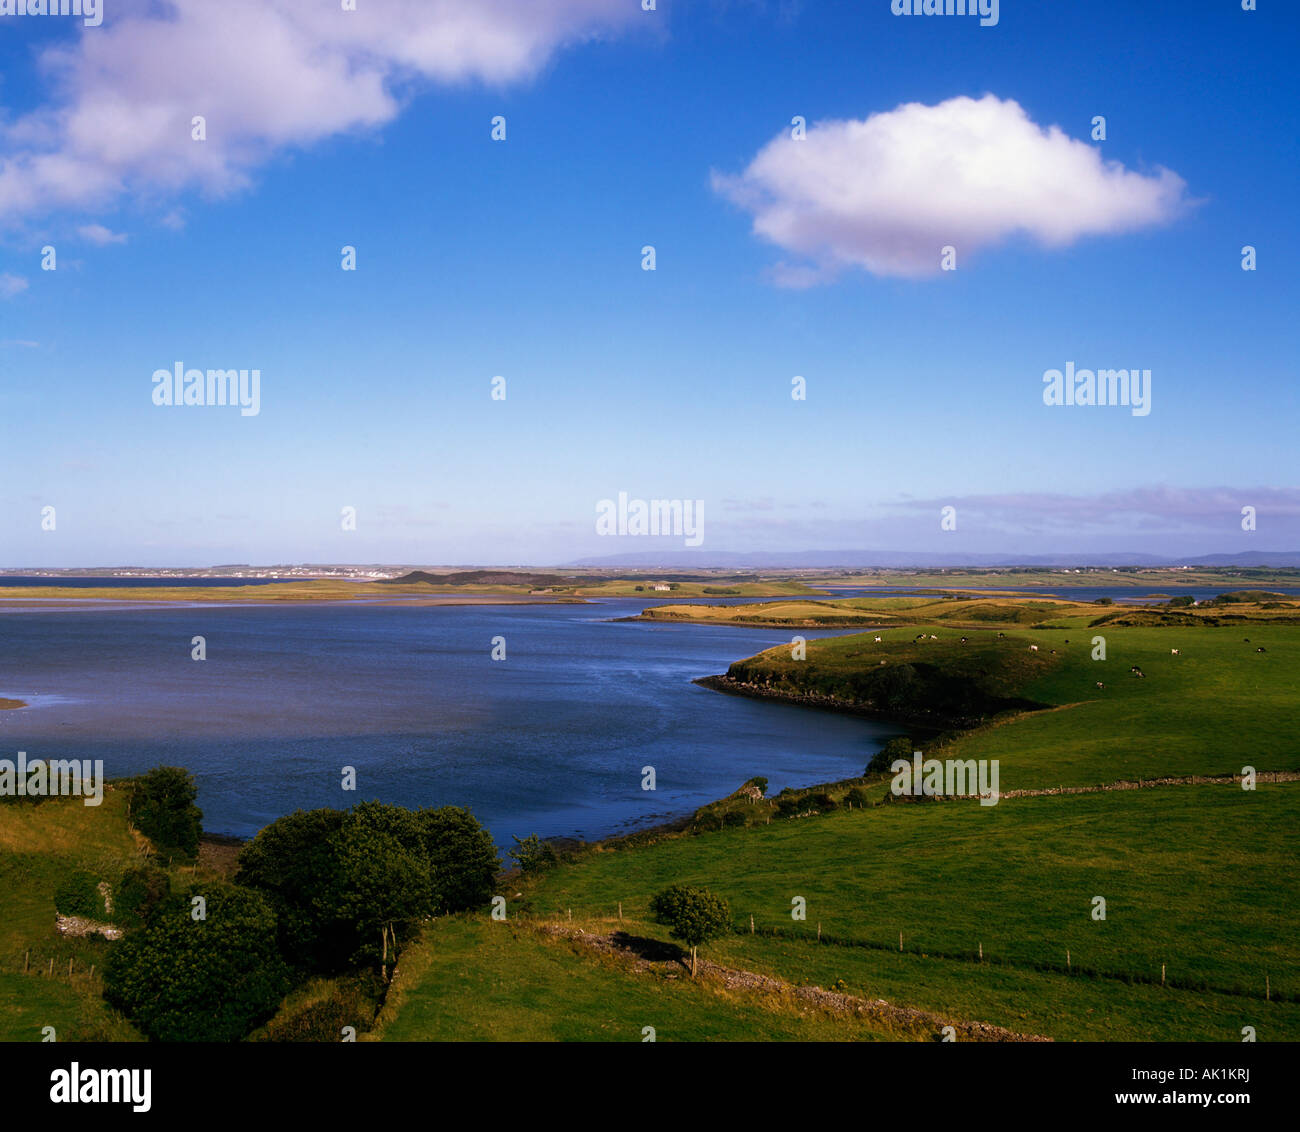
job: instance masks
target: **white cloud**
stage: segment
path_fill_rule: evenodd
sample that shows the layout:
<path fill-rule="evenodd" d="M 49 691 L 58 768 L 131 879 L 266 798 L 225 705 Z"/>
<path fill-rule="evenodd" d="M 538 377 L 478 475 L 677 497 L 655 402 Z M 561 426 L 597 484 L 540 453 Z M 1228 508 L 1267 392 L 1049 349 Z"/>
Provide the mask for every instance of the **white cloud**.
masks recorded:
<path fill-rule="evenodd" d="M 1185 181 L 1163 167 L 1148 177 L 1103 160 L 1097 149 L 1060 131 L 1035 125 L 1018 103 L 988 94 L 978 100 L 960 96 L 933 106 L 911 103 L 859 120 L 826 121 L 809 126 L 805 140 L 796 140 L 786 131 L 766 145 L 738 176 L 713 175 L 714 188 L 753 214 L 753 232 L 805 261 L 779 264 L 772 270 L 777 283 L 806 287 L 856 265 L 876 275 L 915 277 L 938 272 L 942 247 L 955 246 L 959 265 L 967 264 L 972 253 L 1023 233 L 1045 246 L 1058 249 L 1086 235 L 1122 232 L 1169 221 L 1185 203 Z"/>
<path fill-rule="evenodd" d="M 11 298 L 27 289 L 29 284 L 26 278 L 3 272 L 0 276 L 0 298 Z"/>
<path fill-rule="evenodd" d="M 56 93 L 53 102 L 0 130 L 0 214 L 9 219 L 64 207 L 108 206 L 123 193 L 155 194 L 195 186 L 217 194 L 244 186 L 253 167 L 283 147 L 304 146 L 339 132 L 379 126 L 399 114 L 401 93 L 413 83 L 505 83 L 532 77 L 562 46 L 619 30 L 642 13 L 639 4 L 619 0 L 365 0 L 350 12 L 337 3 L 306 3 L 301 0 L 173 0 L 165 5 L 135 1 L 69 46 L 50 48 L 41 58 Z M 193 117 L 206 118 L 207 141 L 191 140 Z"/>
<path fill-rule="evenodd" d="M 91 243 L 102 246 L 114 243 L 126 243 L 128 237 L 124 234 L 115 233 L 106 227 L 97 223 L 82 226 L 77 229 L 79 235 Z"/>

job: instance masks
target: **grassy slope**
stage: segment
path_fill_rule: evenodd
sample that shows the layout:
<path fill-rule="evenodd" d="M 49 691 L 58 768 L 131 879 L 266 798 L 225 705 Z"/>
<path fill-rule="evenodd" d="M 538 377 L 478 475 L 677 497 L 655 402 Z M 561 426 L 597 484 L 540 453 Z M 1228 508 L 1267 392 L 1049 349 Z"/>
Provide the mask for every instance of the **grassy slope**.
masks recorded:
<path fill-rule="evenodd" d="M 525 925 L 491 922 L 486 917 L 442 919 L 426 931 L 425 941 L 404 953 L 396 984 L 372 1037 L 392 1041 L 480 1040 L 485 1041 L 642 1041 L 642 1027 L 654 1027 L 657 1041 L 752 1040 L 846 1040 L 919 1039 L 927 1033 L 922 1027 L 896 1029 L 812 1010 L 795 1003 L 790 996 L 732 992 L 713 981 L 691 982 L 683 970 L 670 974 L 638 971 L 567 940 L 549 938 Z"/>
<path fill-rule="evenodd" d="M 806 661 L 792 661 L 788 646 L 767 651 L 745 663 L 746 671 L 764 673 L 793 687 L 837 681 L 879 664 L 926 663 L 981 681 L 993 691 L 1056 706 L 1057 710 L 1033 713 L 967 733 L 943 751 L 942 756 L 1000 760 L 1002 790 L 1111 783 L 1119 779 L 1171 775 L 1239 773 L 1246 764 L 1261 770 L 1293 770 L 1300 766 L 1300 714 L 1294 710 L 1296 685 L 1300 682 L 1300 628 L 1256 623 L 1241 627 L 1006 629 L 1000 641 L 995 630 L 963 630 L 971 642 L 962 647 L 950 626 L 932 625 L 940 640 L 911 644 L 913 629 L 888 631 L 879 645 L 870 633 L 808 642 Z M 1092 660 L 1092 638 L 1100 633 L 1106 640 L 1106 660 Z M 1128 672 L 1135 664 L 1147 674 L 1139 680 Z"/>
<path fill-rule="evenodd" d="M 67 874 L 80 866 L 114 871 L 136 854 L 135 843 L 127 827 L 124 795 L 109 786 L 100 807 L 85 807 L 79 799 L 53 799 L 37 804 L 0 803 L 0 1041 L 40 1041 L 42 1026 L 54 1026 L 59 1040 L 139 1040 L 133 1029 L 102 1004 L 99 974 L 110 944 L 97 937 L 81 939 L 59 937 L 54 928 L 54 892 Z M 23 975 L 24 957 L 30 951 L 31 973 Z M 45 977 L 51 957 L 54 961 L 54 978 Z M 71 981 L 67 975 L 69 958 L 75 970 Z M 98 968 L 93 979 L 88 974 L 91 964 Z"/>
<path fill-rule="evenodd" d="M 664 841 L 651 848 L 595 854 L 550 874 L 528 890 L 527 908 L 538 917 L 608 917 L 621 901 L 626 918 L 644 924 L 650 895 L 674 881 L 704 885 L 728 898 L 738 925 L 780 930 L 785 938 L 739 935 L 707 951 L 717 961 L 826 985 L 840 977 L 865 993 L 1067 1039 L 1117 1037 L 1145 1040 L 1231 1039 L 1241 1026 L 1267 1017 L 1270 1035 L 1300 1039 L 1300 1005 L 1262 1002 L 1266 971 L 1274 994 L 1300 995 L 1300 944 L 1292 927 L 1298 887 L 1293 833 L 1300 815 L 1300 786 L 1262 786 L 1254 793 L 1212 786 L 1009 800 L 990 808 L 964 802 L 888 806 Z M 1181 989 L 1128 985 L 1127 980 L 1159 981 L 1161 963 Z M 1105 922 L 1091 919 L 1092 899 L 1099 894 L 1108 900 Z M 807 900 L 807 922 L 791 921 L 791 898 Z M 818 922 L 827 936 L 866 947 L 815 943 Z M 1065 974 L 1067 947 L 1076 974 Z M 901 930 L 906 954 L 894 951 Z M 987 962 L 974 962 L 981 942 Z M 1080 977 L 1081 968 L 1105 977 Z"/>
<path fill-rule="evenodd" d="M 595 850 L 531 883 L 511 914 L 667 938 L 664 929 L 647 921 L 649 896 L 672 882 L 700 883 L 727 897 L 742 930 L 752 917 L 761 934 L 740 933 L 710 945 L 706 954 L 719 963 L 826 987 L 841 980 L 852 993 L 1068 1040 L 1239 1040 L 1242 1025 L 1256 1026 L 1261 1040 L 1300 1040 L 1300 1002 L 1300 976 L 1300 951 L 1292 921 L 1300 896 L 1293 833 L 1300 821 L 1300 785 L 1261 785 L 1252 793 L 1235 786 L 1179 786 L 1088 795 L 1007 799 L 994 808 L 954 802 L 857 809 L 696 836 L 653 838 L 633 849 Z M 916 627 L 810 643 L 807 662 L 793 662 L 788 646 L 759 655 L 773 678 L 835 680 L 887 661 L 935 664 L 996 691 L 1059 706 L 1001 721 L 951 739 L 940 756 L 1000 759 L 1002 790 L 1111 782 L 1118 778 L 1295 768 L 1300 736 L 1292 705 L 1300 661 L 1300 630 L 1292 626 L 1105 628 L 1108 660 L 1093 661 L 1090 622 L 1105 611 L 1093 606 L 863 599 L 852 605 L 927 624 L 927 641 L 913 645 Z M 498 986 L 500 1008 L 514 1002 L 513 1032 L 566 1037 L 553 1015 L 562 980 L 517 999 Z M 416 992 L 451 1006 L 421 965 L 447 941 L 441 922 L 431 944 L 419 945 L 410 975 Z M 448 1034 L 446 1017 L 405 1015 L 403 1037 Z M 791 897 L 807 899 L 807 922 L 790 920 Z M 449 962 L 472 963 L 472 950 L 455 942 Z M 1092 920 L 1092 898 L 1107 898 L 1107 920 Z M 1134 663 L 1148 674 L 1143 680 L 1128 675 Z M 1263 999 L 1266 974 L 1273 1000 Z"/>

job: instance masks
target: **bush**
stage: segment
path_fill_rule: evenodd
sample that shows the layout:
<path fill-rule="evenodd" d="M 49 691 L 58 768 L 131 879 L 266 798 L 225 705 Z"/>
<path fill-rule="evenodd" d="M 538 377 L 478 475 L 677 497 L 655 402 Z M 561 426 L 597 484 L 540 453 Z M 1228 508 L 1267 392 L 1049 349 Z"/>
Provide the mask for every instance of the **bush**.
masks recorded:
<path fill-rule="evenodd" d="M 158 908 L 167 900 L 171 893 L 170 879 L 166 873 L 158 868 L 148 864 L 129 867 L 122 877 L 113 898 L 113 918 L 117 922 L 132 926 L 139 926 L 147 922 Z"/>
<path fill-rule="evenodd" d="M 162 851 L 174 851 L 193 858 L 198 852 L 202 813 L 195 803 L 197 788 L 191 774 L 183 768 L 160 766 L 129 782 L 131 822 Z"/>
<path fill-rule="evenodd" d="M 346 816 L 343 811 L 323 808 L 310 811 L 298 810 L 269 824 L 241 849 L 234 883 L 259 890 L 270 902 L 277 918 L 280 950 L 293 964 L 309 970 L 328 972 L 343 970 L 360 943 L 355 925 L 339 911 L 339 889 L 342 879 L 334 840 Z"/>
<path fill-rule="evenodd" d="M 107 917 L 106 904 L 98 889 L 99 880 L 92 874 L 83 870 L 76 870 L 67 876 L 55 892 L 55 910 L 64 915 L 82 917 L 97 921 L 104 921 Z"/>
<path fill-rule="evenodd" d="M 871 759 L 865 770 L 865 774 L 869 775 L 878 774 L 889 774 L 893 763 L 900 759 L 911 762 L 914 748 L 911 739 L 904 736 L 889 740 Z"/>
<path fill-rule="evenodd" d="M 757 776 L 748 780 L 743 784 L 742 788 L 750 786 L 756 787 L 764 797 L 767 795 L 769 782 L 768 778 L 764 776 Z"/>
<path fill-rule="evenodd" d="M 678 884 L 656 894 L 650 901 L 650 911 L 659 922 L 669 926 L 670 936 L 690 946 L 692 957 L 692 978 L 696 971 L 696 950 L 699 945 L 726 933 L 732 926 L 730 909 L 727 901 L 705 890 Z"/>
<path fill-rule="evenodd" d="M 723 814 L 722 819 L 722 827 L 743 827 L 748 823 L 745 814 L 739 811 L 731 810 Z"/>
<path fill-rule="evenodd" d="M 870 805 L 870 797 L 867 791 L 863 788 L 859 786 L 854 786 L 846 794 L 844 801 L 851 804 L 855 807 L 866 807 Z"/>
<path fill-rule="evenodd" d="M 777 811 L 781 816 L 789 817 L 801 812 L 806 808 L 804 798 L 800 795 L 792 793 L 787 794 L 783 792 L 779 797 L 777 803 Z"/>
<path fill-rule="evenodd" d="M 347 812 L 328 809 L 295 812 L 263 829 L 240 853 L 236 882 L 264 891 L 277 913 L 282 951 L 292 962 L 305 969 L 327 973 L 340 971 L 357 962 L 394 956 L 393 933 L 406 940 L 417 922 L 429 916 L 484 906 L 489 902 L 500 861 L 492 838 L 468 811 L 457 807 L 415 810 L 370 801 Z"/>
<path fill-rule="evenodd" d="M 822 812 L 828 812 L 838 808 L 838 804 L 832 796 L 826 792 L 820 792 L 812 796 L 811 802 L 814 808 Z"/>
<path fill-rule="evenodd" d="M 542 871 L 558 862 L 558 856 L 554 847 L 550 842 L 544 841 L 535 833 L 524 839 L 511 835 L 516 844 L 514 849 L 508 851 L 508 856 L 516 862 L 522 872 L 527 873 Z"/>
<path fill-rule="evenodd" d="M 166 1041 L 236 1041 L 275 1011 L 288 985 L 287 972 L 276 949 L 276 919 L 267 901 L 259 893 L 225 884 L 208 886 L 201 894 L 206 900 L 205 919 L 193 920 L 188 894 L 170 898 L 145 927 L 112 946 L 104 974 L 106 998 L 153 1040 Z"/>
<path fill-rule="evenodd" d="M 501 862 L 491 834 L 481 826 L 470 811 L 461 807 L 447 806 L 437 809 L 422 809 L 415 812 L 422 834 L 424 850 L 432 871 L 435 914 L 445 914 L 474 908 L 489 904 Z"/>

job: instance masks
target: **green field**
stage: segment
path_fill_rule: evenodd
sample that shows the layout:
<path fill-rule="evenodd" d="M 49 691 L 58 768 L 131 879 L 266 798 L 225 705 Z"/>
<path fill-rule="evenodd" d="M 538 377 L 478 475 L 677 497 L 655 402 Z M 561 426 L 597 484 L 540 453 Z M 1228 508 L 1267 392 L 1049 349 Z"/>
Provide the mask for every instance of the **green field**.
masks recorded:
<path fill-rule="evenodd" d="M 788 1040 L 815 1041 L 926 1040 L 934 1027 L 888 1025 L 808 1008 L 789 995 L 729 991 L 716 981 L 692 983 L 683 969 L 640 970 L 564 939 L 550 938 L 530 926 L 491 922 L 486 918 L 456 917 L 441 921 L 425 933 L 425 940 L 406 954 L 373 1038 L 389 1041 L 643 1041 L 643 1027 L 654 1027 L 656 1041 Z"/>
<path fill-rule="evenodd" d="M 730 666 L 735 688 L 896 717 L 917 708 L 967 721 L 914 744 L 937 759 L 998 760 L 1001 801 L 982 807 L 974 798 L 896 801 L 885 774 L 795 791 L 786 799 L 731 797 L 705 807 L 682 829 L 651 831 L 569 852 L 546 872 L 502 877 L 508 921 L 475 912 L 431 920 L 407 946 L 374 1029 L 358 1024 L 363 1040 L 641 1040 L 648 1025 L 660 1040 L 933 1040 L 948 1023 L 967 1041 L 1039 1034 L 1056 1040 L 1237 1041 L 1249 1025 L 1261 1040 L 1300 1040 L 1300 851 L 1300 712 L 1300 626 L 1288 624 L 1294 603 L 1259 600 L 1196 609 L 1138 611 L 1167 624 L 1129 625 L 1131 609 L 987 596 L 958 601 L 930 596 L 837 600 L 837 607 L 882 620 L 883 629 L 808 642 L 804 660 L 786 644 Z M 60 938 L 53 930 L 53 890 L 77 866 L 112 873 L 141 851 L 116 790 L 96 809 L 75 800 L 0 804 L 0 1040 L 38 1040 L 45 1025 L 68 1038 L 137 1039 L 135 1031 L 102 1003 L 97 974 L 111 943 Z M 649 914 L 650 897 L 674 882 L 702 886 L 729 900 L 733 932 L 704 946 L 701 977 L 691 980 L 679 950 Z M 297 988 L 256 1039 L 305 1033 L 299 1017 L 335 992 L 329 980 Z M 791 626 L 808 602 L 766 603 L 764 615 Z M 1281 776 L 1248 790 L 1232 778 L 1248 767 Z M 682 607 L 726 621 L 737 607 Z M 316 1040 L 331 1040 L 333 1022 L 315 1029 Z"/>
<path fill-rule="evenodd" d="M 87 807 L 78 799 L 52 799 L 38 804 L 12 801 L 0 802 L 0 1041 L 41 1041 L 43 1027 L 54 1026 L 58 1040 L 139 1040 L 132 1027 L 104 1005 L 99 975 L 110 944 L 100 937 L 63 937 L 56 933 L 54 893 L 68 872 L 83 866 L 113 871 L 133 859 L 138 849 L 127 827 L 125 798 L 110 786 L 100 807 Z"/>

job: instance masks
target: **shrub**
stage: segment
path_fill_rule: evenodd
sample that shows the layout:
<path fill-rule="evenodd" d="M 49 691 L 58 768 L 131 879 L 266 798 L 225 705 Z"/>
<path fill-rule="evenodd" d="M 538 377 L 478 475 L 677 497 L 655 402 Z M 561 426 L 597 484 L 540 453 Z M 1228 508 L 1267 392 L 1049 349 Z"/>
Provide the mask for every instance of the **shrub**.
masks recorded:
<path fill-rule="evenodd" d="M 871 759 L 865 770 L 866 775 L 891 773 L 891 766 L 896 760 L 900 759 L 911 762 L 913 755 L 913 745 L 910 738 L 903 736 L 889 740 Z"/>
<path fill-rule="evenodd" d="M 828 812 L 838 808 L 838 804 L 832 796 L 826 792 L 820 792 L 812 796 L 811 800 L 813 807 L 822 812 Z"/>
<path fill-rule="evenodd" d="M 756 787 L 762 795 L 767 796 L 769 781 L 766 776 L 755 776 L 744 783 L 742 788 L 750 786 Z"/>
<path fill-rule="evenodd" d="M 113 898 L 113 917 L 115 921 L 133 926 L 139 926 L 147 922 L 158 908 L 167 900 L 171 892 L 170 879 L 165 872 L 154 866 L 146 864 L 129 867 L 121 878 Z"/>
<path fill-rule="evenodd" d="M 107 918 L 106 905 L 103 897 L 98 890 L 99 881 L 94 875 L 84 870 L 76 870 L 65 878 L 55 892 L 55 908 L 62 915 L 83 917 L 101 922 Z"/>
<path fill-rule="evenodd" d="M 783 792 L 777 802 L 777 811 L 781 816 L 789 817 L 801 812 L 805 809 L 804 798 L 800 795 Z"/>
<path fill-rule="evenodd" d="M 275 1010 L 288 985 L 287 972 L 277 952 L 275 916 L 261 894 L 231 885 L 209 885 L 202 893 L 206 902 L 205 919 L 193 920 L 188 894 L 170 898 L 145 927 L 114 944 L 104 971 L 105 997 L 151 1039 L 170 1042 L 238 1040 Z"/>
<path fill-rule="evenodd" d="M 859 786 L 854 786 L 846 793 L 844 801 L 851 804 L 855 807 L 865 807 L 870 805 L 870 797 L 867 791 L 863 788 Z"/>
<path fill-rule="evenodd" d="M 723 814 L 722 819 L 722 823 L 723 827 L 741 827 L 747 825 L 747 820 L 745 814 L 739 811 L 731 810 Z"/>
<path fill-rule="evenodd" d="M 202 812 L 195 804 L 197 788 L 191 774 L 182 768 L 159 766 L 130 782 L 130 814 L 132 823 L 152 841 L 160 851 L 171 850 L 192 858 L 197 855 L 201 828 Z"/>
<path fill-rule="evenodd" d="M 542 871 L 558 862 L 558 856 L 554 847 L 551 843 L 540 839 L 538 835 L 534 833 L 523 839 L 512 835 L 512 839 L 516 842 L 515 848 L 508 852 L 508 856 L 516 862 L 522 872 L 527 873 Z"/>

